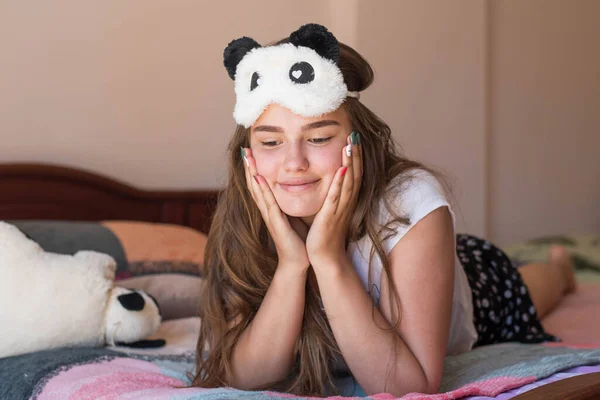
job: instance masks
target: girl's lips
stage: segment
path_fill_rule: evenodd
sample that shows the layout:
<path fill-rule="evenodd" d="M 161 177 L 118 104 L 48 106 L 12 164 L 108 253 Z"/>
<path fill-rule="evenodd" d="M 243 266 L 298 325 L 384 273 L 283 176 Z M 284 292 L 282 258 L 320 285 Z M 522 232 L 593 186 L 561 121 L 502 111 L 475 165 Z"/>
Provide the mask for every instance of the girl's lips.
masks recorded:
<path fill-rule="evenodd" d="M 284 190 L 288 192 L 300 192 L 312 189 L 321 180 L 316 180 L 314 181 L 302 184 L 284 184 L 280 183 L 279 186 Z"/>

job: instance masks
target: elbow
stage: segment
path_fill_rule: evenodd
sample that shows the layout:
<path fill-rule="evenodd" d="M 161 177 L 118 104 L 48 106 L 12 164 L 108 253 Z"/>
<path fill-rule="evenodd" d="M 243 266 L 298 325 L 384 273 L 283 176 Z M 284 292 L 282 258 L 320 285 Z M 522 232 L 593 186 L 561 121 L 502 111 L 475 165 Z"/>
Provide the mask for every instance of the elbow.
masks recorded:
<path fill-rule="evenodd" d="M 441 379 L 438 379 L 434 381 L 428 381 L 426 387 L 426 391 L 423 393 L 430 394 L 436 394 L 440 391 L 439 390 L 441 383 Z"/>
<path fill-rule="evenodd" d="M 441 385 L 441 375 L 432 376 L 428 376 L 423 373 L 422 378 L 413 380 L 414 384 L 410 388 L 405 387 L 402 393 L 391 393 L 397 397 L 401 397 L 409 393 L 415 393 L 424 394 L 428 395 L 437 394 Z"/>
<path fill-rule="evenodd" d="M 228 386 L 236 389 L 248 391 L 261 390 L 265 390 L 270 388 L 277 383 L 283 381 L 288 376 L 286 370 L 283 368 L 275 368 L 271 369 L 267 368 L 261 370 L 260 368 L 248 368 L 245 373 L 240 373 L 239 369 L 234 371 Z"/>
<path fill-rule="evenodd" d="M 419 385 L 414 387 L 409 391 L 411 392 L 429 395 L 437 394 L 441 383 L 440 380 L 433 381 L 425 379 L 426 380 Z M 403 393 L 400 397 L 407 394 L 408 393 Z"/>
<path fill-rule="evenodd" d="M 437 373 L 439 374 L 433 374 L 429 376 L 425 375 L 424 376 L 424 391 L 421 393 L 432 394 L 437 394 L 441 385 L 442 373 Z"/>
<path fill-rule="evenodd" d="M 275 376 L 271 377 L 259 376 L 236 377 L 232 379 L 228 386 L 235 389 L 247 391 L 263 390 L 267 390 L 273 385 L 282 380 L 287 376 L 282 375 L 280 376 Z"/>
<path fill-rule="evenodd" d="M 428 368 L 424 367 L 421 368 L 422 376 L 422 381 L 421 379 L 422 387 L 422 393 L 429 394 L 437 394 L 440 388 L 443 374 L 443 362 L 436 366 Z"/>
<path fill-rule="evenodd" d="M 393 388 L 390 387 L 389 384 L 384 386 L 384 388 L 366 390 L 365 393 L 369 396 L 384 393 L 392 394 L 395 397 L 401 397 L 410 393 L 427 394 L 438 394 L 441 383 L 441 378 L 428 379 L 425 375 L 423 379 L 417 382 L 413 380 L 413 384 L 408 386 L 404 385 L 399 385 Z"/>

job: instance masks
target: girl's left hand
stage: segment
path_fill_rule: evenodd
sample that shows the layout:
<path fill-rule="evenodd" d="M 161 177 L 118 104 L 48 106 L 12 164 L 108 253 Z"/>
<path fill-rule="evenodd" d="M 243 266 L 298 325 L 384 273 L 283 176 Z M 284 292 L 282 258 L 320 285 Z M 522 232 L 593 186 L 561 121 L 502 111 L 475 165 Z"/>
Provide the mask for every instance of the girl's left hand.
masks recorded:
<path fill-rule="evenodd" d="M 349 135 L 347 140 L 348 144 L 342 150 L 342 167 L 336 172 L 323 205 L 316 215 L 306 238 L 306 247 L 309 259 L 313 268 L 317 268 L 321 265 L 334 263 L 338 264 L 343 257 L 347 257 L 345 246 L 349 223 L 355 210 L 362 179 L 362 147 L 360 143 L 360 136 L 359 132 L 353 132 L 353 141 Z M 351 150 L 350 155 L 346 154 L 348 145 Z"/>

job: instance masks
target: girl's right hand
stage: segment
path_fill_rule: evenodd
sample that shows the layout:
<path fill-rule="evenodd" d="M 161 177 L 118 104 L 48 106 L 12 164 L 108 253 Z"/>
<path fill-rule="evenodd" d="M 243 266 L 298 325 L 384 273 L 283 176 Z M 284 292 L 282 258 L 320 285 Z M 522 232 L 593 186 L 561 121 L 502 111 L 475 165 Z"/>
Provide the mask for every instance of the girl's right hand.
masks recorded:
<path fill-rule="evenodd" d="M 308 227 L 300 219 L 287 216 L 280 208 L 266 180 L 257 173 L 256 164 L 250 149 L 246 148 L 242 148 L 242 156 L 244 165 L 247 187 L 259 209 L 276 247 L 279 260 L 279 265 L 294 265 L 301 269 L 307 269 L 310 263 L 308 257 L 306 246 L 304 241 L 308 232 Z"/>

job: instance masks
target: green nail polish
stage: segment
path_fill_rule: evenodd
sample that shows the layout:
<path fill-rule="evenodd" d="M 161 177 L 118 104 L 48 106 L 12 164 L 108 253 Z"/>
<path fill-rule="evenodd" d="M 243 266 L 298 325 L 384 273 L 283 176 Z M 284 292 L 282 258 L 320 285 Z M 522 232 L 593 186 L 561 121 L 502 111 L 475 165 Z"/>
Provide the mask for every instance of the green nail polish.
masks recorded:
<path fill-rule="evenodd" d="M 351 144 L 356 145 L 357 143 L 356 133 L 353 131 L 350 136 Z"/>
<path fill-rule="evenodd" d="M 356 136 L 358 145 L 361 145 L 360 132 L 356 132 Z"/>
<path fill-rule="evenodd" d="M 243 147 L 240 147 L 241 151 L 241 157 L 244 158 L 245 158 L 246 155 L 245 150 Z"/>

